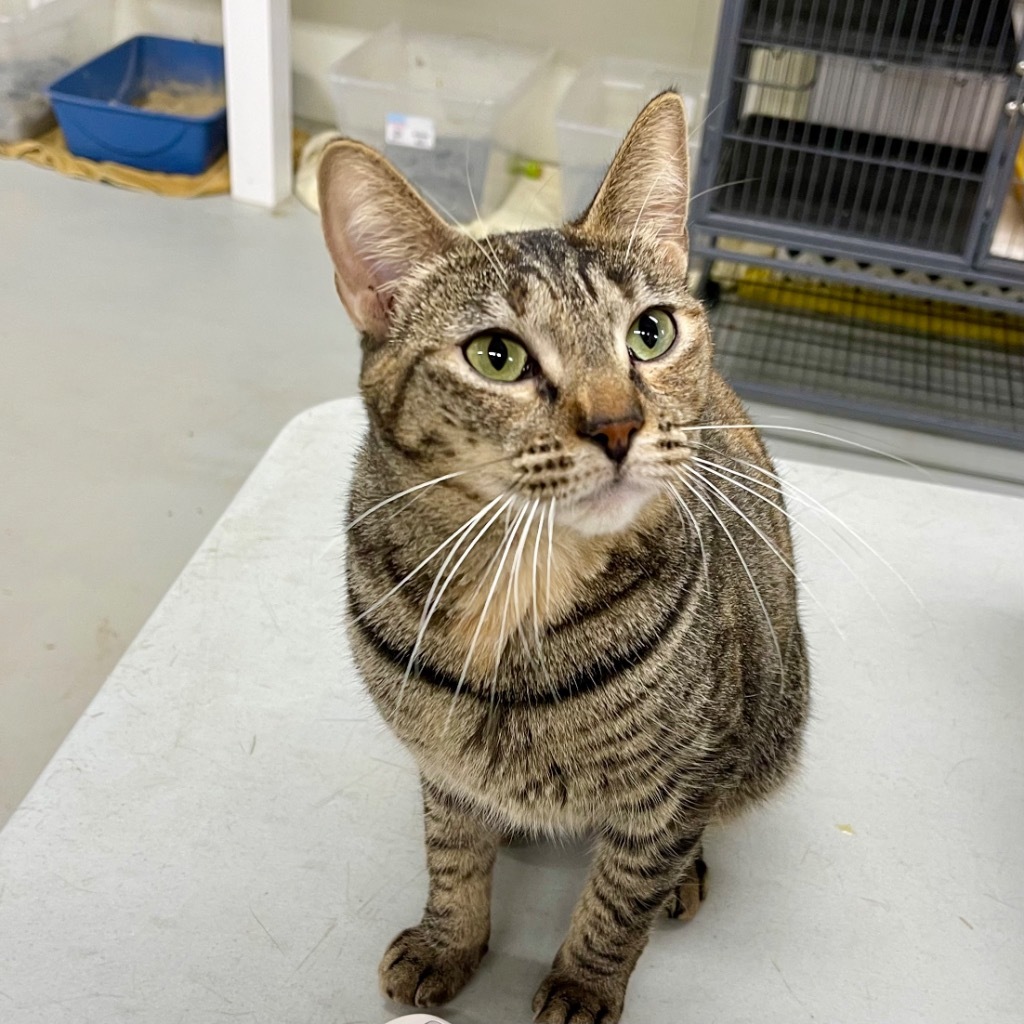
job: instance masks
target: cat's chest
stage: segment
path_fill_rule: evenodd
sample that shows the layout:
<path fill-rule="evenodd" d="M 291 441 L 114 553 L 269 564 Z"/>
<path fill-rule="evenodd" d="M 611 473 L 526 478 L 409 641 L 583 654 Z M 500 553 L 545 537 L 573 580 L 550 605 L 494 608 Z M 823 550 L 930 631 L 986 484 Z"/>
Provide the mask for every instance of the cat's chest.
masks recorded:
<path fill-rule="evenodd" d="M 410 743 L 424 773 L 516 826 L 531 829 L 559 828 L 588 829 L 620 788 L 618 759 L 611 730 L 601 731 L 588 715 L 575 716 L 571 713 L 539 715 L 524 709 L 487 708 L 473 716 L 471 728 L 459 729 L 458 735 L 423 737 Z"/>

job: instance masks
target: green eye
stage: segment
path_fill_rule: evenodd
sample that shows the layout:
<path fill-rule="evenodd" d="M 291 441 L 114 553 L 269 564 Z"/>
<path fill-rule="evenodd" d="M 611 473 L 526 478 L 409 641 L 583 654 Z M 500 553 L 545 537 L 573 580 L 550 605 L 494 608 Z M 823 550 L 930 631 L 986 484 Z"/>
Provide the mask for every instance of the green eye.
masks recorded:
<path fill-rule="evenodd" d="M 627 334 L 627 346 L 632 356 L 641 361 L 649 361 L 665 353 L 675 342 L 677 335 L 676 325 L 670 314 L 660 308 L 651 308 L 644 312 L 634 320 Z"/>
<path fill-rule="evenodd" d="M 469 364 L 483 376 L 492 380 L 506 382 L 515 382 L 528 374 L 532 368 L 529 354 L 523 345 L 509 336 L 495 333 L 480 335 L 470 340 L 463 348 Z"/>

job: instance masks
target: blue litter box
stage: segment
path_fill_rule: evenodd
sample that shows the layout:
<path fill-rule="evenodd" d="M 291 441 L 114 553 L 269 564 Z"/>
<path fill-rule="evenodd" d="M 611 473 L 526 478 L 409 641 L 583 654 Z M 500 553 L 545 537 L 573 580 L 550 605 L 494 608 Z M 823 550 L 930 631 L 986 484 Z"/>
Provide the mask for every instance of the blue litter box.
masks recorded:
<path fill-rule="evenodd" d="M 227 148 L 223 47 L 155 36 L 136 36 L 56 80 L 49 88 L 50 100 L 70 151 L 75 155 L 101 161 L 112 161 L 146 170 L 197 175 L 211 165 Z"/>

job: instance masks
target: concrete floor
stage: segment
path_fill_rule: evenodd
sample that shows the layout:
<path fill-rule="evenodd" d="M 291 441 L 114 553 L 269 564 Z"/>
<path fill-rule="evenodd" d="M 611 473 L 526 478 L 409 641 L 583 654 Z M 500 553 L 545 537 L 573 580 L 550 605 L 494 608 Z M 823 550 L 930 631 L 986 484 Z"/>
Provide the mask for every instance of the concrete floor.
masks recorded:
<path fill-rule="evenodd" d="M 0 335 L 3 347 L 0 402 L 0 825 L 13 809 L 275 435 L 299 411 L 323 400 L 356 393 L 356 338 L 338 301 L 316 218 L 296 202 L 274 215 L 221 198 L 180 202 L 70 180 L 31 166 L 0 161 Z"/>
<path fill-rule="evenodd" d="M 3 351 L 0 394 L 0 826 L 5 821 L 275 435 L 298 411 L 328 399 L 356 394 L 357 341 L 335 294 L 316 218 L 295 202 L 274 215 L 219 199 L 174 201 L 73 181 L 28 165 L 0 161 L 0 319 Z M 1024 478 L 1024 456 L 775 410 L 756 409 L 755 420 L 810 426 L 922 462 L 988 476 L 942 477 L 968 486 L 1014 490 Z M 851 466 L 864 463 L 864 455 L 796 445 L 794 434 L 781 433 L 773 446 L 778 455 Z M 876 463 L 873 468 L 913 473 L 897 463 Z"/>

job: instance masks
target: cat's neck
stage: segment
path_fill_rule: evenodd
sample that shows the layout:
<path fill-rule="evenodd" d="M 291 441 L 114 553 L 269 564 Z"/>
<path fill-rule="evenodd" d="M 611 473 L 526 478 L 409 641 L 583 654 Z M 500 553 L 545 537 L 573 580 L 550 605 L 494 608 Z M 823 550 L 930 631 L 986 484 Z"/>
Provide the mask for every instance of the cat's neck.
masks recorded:
<path fill-rule="evenodd" d="M 619 533 L 588 535 L 567 526 L 538 519 L 507 541 L 507 536 L 496 536 L 480 553 L 479 564 L 457 584 L 445 614 L 445 628 L 449 641 L 468 658 L 471 671 L 480 676 L 492 674 L 514 637 L 536 638 L 573 615 L 578 606 L 592 600 L 595 593 L 615 587 L 614 568 L 617 555 L 625 549 L 636 549 L 639 535 L 664 519 L 670 521 L 671 511 L 668 502 L 656 496 L 631 527 Z"/>

